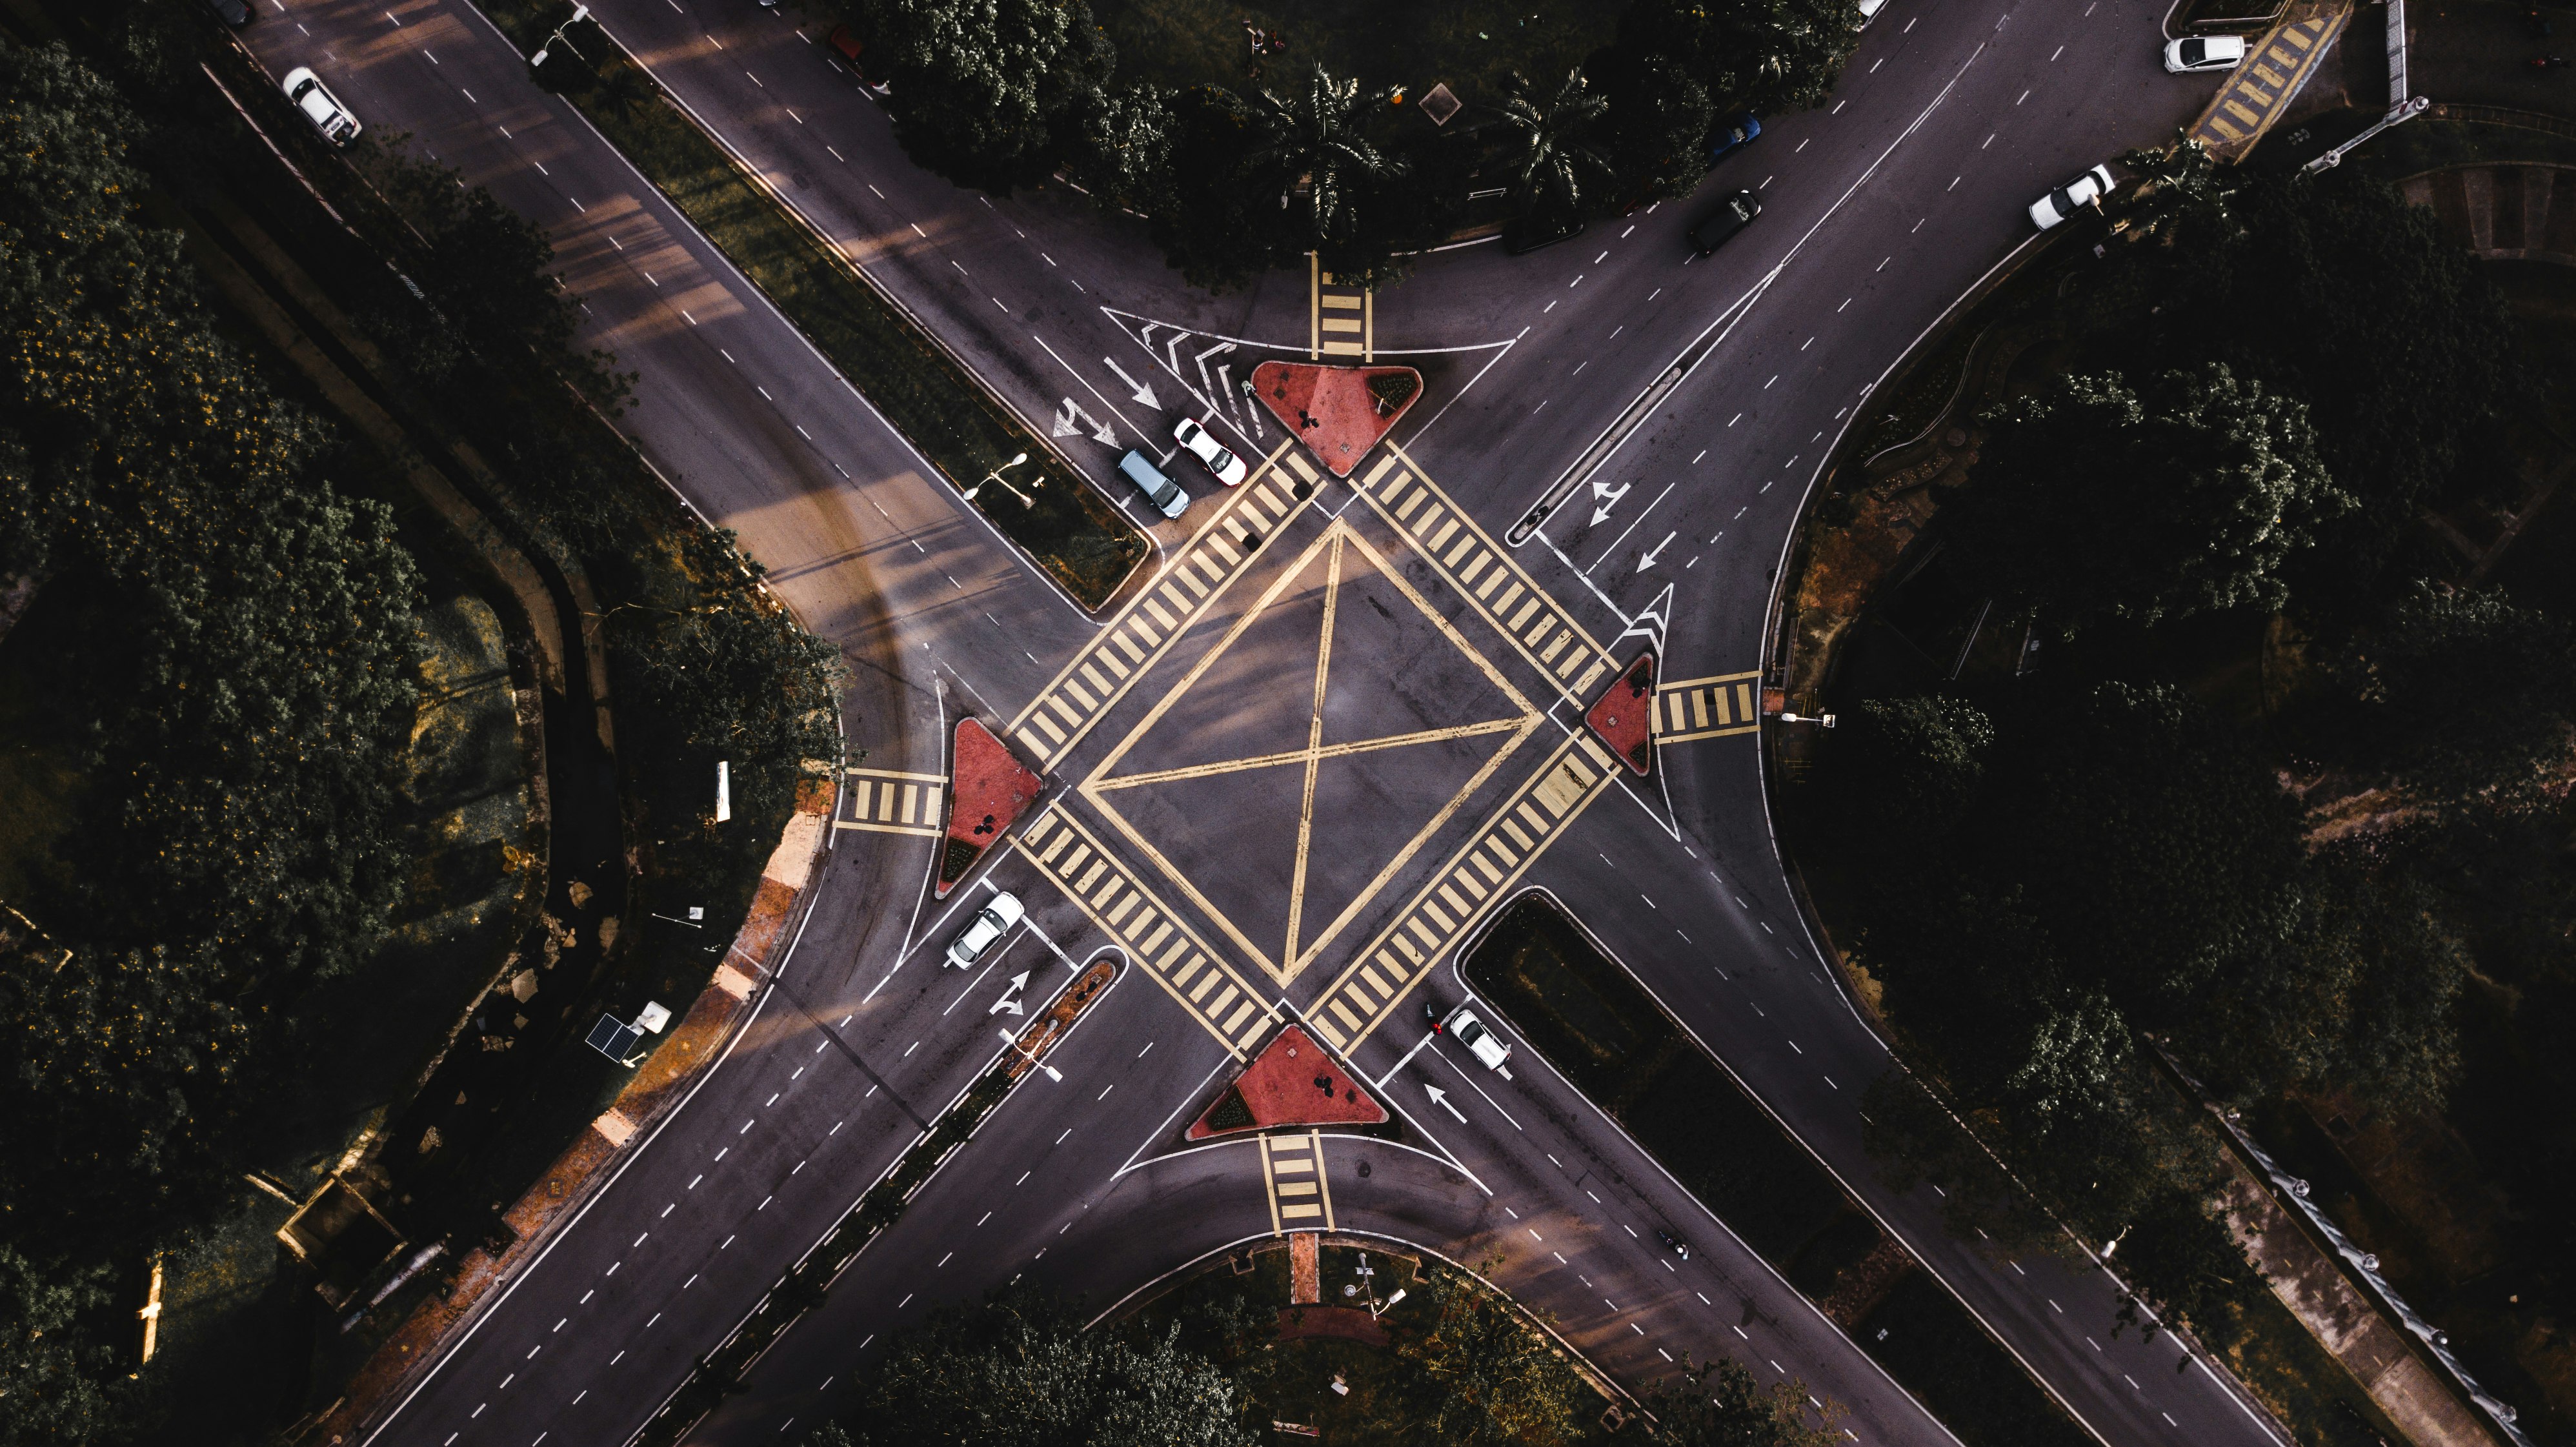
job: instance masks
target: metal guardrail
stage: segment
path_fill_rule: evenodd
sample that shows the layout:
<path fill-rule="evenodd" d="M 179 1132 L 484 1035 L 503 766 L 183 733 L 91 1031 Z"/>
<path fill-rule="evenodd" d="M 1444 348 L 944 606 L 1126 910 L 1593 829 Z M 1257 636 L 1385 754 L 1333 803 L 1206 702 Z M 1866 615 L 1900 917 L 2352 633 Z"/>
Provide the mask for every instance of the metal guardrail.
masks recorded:
<path fill-rule="evenodd" d="M 2238 1152 L 2262 1172 L 2280 1203 L 2295 1212 L 2314 1234 L 2326 1241 L 2349 1275 L 2359 1281 L 2378 1307 L 2414 1338 L 2424 1352 L 2448 1375 L 2470 1404 L 2517 1447 L 2538 1447 L 2518 1426 L 2518 1409 L 2487 1392 L 2449 1349 L 2449 1335 L 2421 1315 L 2379 1274 L 2379 1257 L 2358 1247 L 2312 1200 L 2310 1183 L 2289 1173 L 2247 1133 L 2227 1111 L 2215 1105 L 2205 1088 L 2158 1043 L 2153 1047 L 2165 1066 L 2204 1106 Z"/>

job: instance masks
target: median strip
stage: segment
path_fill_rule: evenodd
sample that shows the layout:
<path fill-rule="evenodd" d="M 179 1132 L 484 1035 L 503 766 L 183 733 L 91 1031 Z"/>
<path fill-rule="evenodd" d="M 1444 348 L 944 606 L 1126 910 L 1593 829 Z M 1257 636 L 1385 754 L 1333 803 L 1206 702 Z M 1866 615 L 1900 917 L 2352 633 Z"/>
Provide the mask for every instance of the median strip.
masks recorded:
<path fill-rule="evenodd" d="M 1023 491 L 984 487 L 972 504 L 1087 610 L 1104 606 L 1150 552 L 1148 538 L 960 363 L 728 152 L 591 20 L 569 27 L 582 43 L 552 50 L 537 79 L 574 107 L 793 323 L 890 425 L 962 492 L 1022 454 L 1038 463 L 1033 471 L 1008 476 Z M 561 0 L 477 0 L 524 54 L 573 13 Z"/>

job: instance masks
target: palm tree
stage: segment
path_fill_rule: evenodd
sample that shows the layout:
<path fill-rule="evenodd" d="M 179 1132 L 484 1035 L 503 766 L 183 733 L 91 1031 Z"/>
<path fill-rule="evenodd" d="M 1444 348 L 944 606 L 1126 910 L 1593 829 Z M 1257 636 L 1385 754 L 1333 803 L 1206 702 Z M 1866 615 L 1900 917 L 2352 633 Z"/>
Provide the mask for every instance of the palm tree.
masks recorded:
<path fill-rule="evenodd" d="M 1582 200 L 1584 185 L 1594 176 L 1606 174 L 1609 165 L 1584 135 L 1607 107 L 1607 99 L 1591 92 L 1579 70 L 1570 70 L 1555 95 L 1543 109 L 1526 98 L 1527 85 L 1518 79 L 1502 107 L 1504 119 L 1524 139 L 1516 186 L 1523 200 L 1533 211 L 1546 210 L 1558 215 L 1572 214 Z"/>
<path fill-rule="evenodd" d="M 1409 168 L 1402 160 L 1386 156 L 1360 134 L 1363 109 L 1387 103 L 1386 90 L 1363 93 L 1357 78 L 1336 82 L 1317 64 L 1301 94 L 1290 102 L 1264 88 L 1259 94 L 1268 114 L 1270 137 L 1250 157 L 1255 164 L 1275 171 L 1281 177 L 1283 210 L 1300 186 L 1308 193 L 1311 247 L 1351 239 L 1358 229 L 1353 196 L 1368 183 L 1403 175 Z"/>

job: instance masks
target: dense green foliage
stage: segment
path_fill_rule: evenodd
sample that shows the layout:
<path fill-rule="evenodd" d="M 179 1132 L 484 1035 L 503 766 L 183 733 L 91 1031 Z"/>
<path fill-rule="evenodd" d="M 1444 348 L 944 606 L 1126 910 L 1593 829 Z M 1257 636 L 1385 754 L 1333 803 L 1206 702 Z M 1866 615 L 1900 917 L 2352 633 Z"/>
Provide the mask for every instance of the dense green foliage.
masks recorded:
<path fill-rule="evenodd" d="M 1158 1336 L 1085 1330 L 1067 1311 L 1043 1299 L 1007 1295 L 975 1308 L 947 1308 L 897 1339 L 865 1371 L 854 1411 L 809 1438 L 810 1447 L 903 1447 L 934 1442 L 960 1447 L 1247 1447 L 1260 1440 L 1238 1417 L 1236 1389 L 1208 1358 L 1180 1347 L 1177 1329 Z"/>
<path fill-rule="evenodd" d="M 1944 533 L 1967 565 L 2007 581 L 2007 597 L 2065 632 L 2108 616 L 2144 624 L 2247 605 L 2277 608 L 2288 598 L 2283 567 L 2324 521 L 2350 508 L 2320 464 L 2304 407 L 2210 362 L 2197 371 L 2156 373 L 2134 388 L 2115 373 L 2064 376 L 1990 414 L 1973 484 L 1943 508 Z"/>
<path fill-rule="evenodd" d="M 1822 1447 L 1838 1439 L 1831 1433 L 1806 1427 L 1803 1416 L 1805 1404 L 1793 1383 L 1783 1381 L 1766 1390 L 1759 1385 L 1748 1370 L 1731 1360 L 1721 1359 L 1703 1366 L 1690 1365 L 1680 1380 L 1663 1385 L 1645 1403 L 1654 1418 L 1648 1440 L 1673 1447 Z"/>
<path fill-rule="evenodd" d="M 1857 0 L 1630 0 L 1615 41 L 1535 98 L 1520 94 L 1438 131 L 1421 125 L 1385 75 L 1336 76 L 1310 65 L 1286 89 L 1241 95 L 1206 85 L 1177 91 L 1112 81 L 1114 55 L 1083 0 L 817 0 L 847 18 L 865 42 L 868 74 L 890 85 L 887 103 L 910 157 L 958 183 L 1005 191 L 1060 170 L 1108 206 L 1144 212 L 1170 263 L 1201 286 L 1234 285 L 1313 249 L 1334 274 L 1365 280 L 1392 275 L 1398 254 L 1437 243 L 1468 219 L 1466 196 L 1481 169 L 1507 177 L 1518 210 L 1547 217 L 1612 210 L 1687 191 L 1707 169 L 1710 127 L 1717 114 L 1812 107 L 1827 95 L 1859 36 Z"/>
<path fill-rule="evenodd" d="M 106 83 L 59 52 L 0 51 L 0 317 L 8 328 L 0 443 L 13 462 L 0 504 L 0 569 L 49 577 L 48 592 L 75 598 L 82 652 L 117 664 L 84 672 L 94 796 L 29 910 L 72 955 L 59 969 L 22 954 L 0 973 L 0 1207 L 61 1243 L 106 1240 L 204 1200 L 222 1175 L 221 1139 L 278 1024 L 275 1007 L 315 979 L 345 970 L 369 947 L 400 887 L 392 811 L 414 698 L 416 571 L 382 505 L 339 495 L 313 465 L 326 443 L 316 420 L 273 395 L 214 328 L 170 235 L 138 225 L 131 208 L 142 181 L 121 154 L 133 123 Z"/>
<path fill-rule="evenodd" d="M 2232 1106 L 2321 1094 L 2401 1117 L 2439 1108 L 2460 1077 L 2474 929 L 2463 886 L 2497 840 L 2566 808 L 2559 794 L 2576 722 L 2576 637 L 2547 611 L 2438 580 L 2439 561 L 2406 543 L 2425 507 L 2477 495 L 2507 419 L 2532 397 L 2498 294 L 2420 209 L 2367 178 L 2221 171 L 2191 146 L 2125 158 L 2141 184 L 2113 208 L 2125 225 L 2102 257 L 2063 265 L 2051 369 L 1989 413 L 1968 481 L 1941 499 L 1939 569 L 2001 618 L 2057 641 L 2034 676 L 1970 676 L 1943 693 L 1847 701 L 1804 810 L 1808 839 L 1851 881 L 1858 950 L 1947 1096 L 2052 1211 L 2096 1244 L 2118 1239 L 2130 1277 L 2173 1315 L 2218 1336 L 2255 1278 L 2205 1207 L 2220 1177 L 2214 1137 L 2186 1102 L 2196 1089 Z M 2048 1234 L 1904 1086 L 1889 1083 L 1873 1101 L 1874 1140 L 1908 1173 L 1971 1186 L 1986 1227 L 2009 1216 L 2020 1240 Z M 2251 639 L 2263 614 L 2298 651 L 2264 646 L 2262 702 L 2225 712 L 2209 704 L 2211 639 Z M 2315 814 L 2375 790 L 2378 801 L 2358 828 Z"/>

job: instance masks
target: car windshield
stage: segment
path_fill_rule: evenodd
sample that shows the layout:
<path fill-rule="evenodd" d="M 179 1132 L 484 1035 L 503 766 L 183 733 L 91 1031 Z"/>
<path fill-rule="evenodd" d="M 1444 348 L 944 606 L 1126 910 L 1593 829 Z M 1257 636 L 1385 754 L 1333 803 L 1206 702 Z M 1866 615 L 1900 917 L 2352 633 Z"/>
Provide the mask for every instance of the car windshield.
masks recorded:
<path fill-rule="evenodd" d="M 2184 39 L 2180 44 L 2179 51 L 2182 61 L 2186 65 L 2197 65 L 2207 58 L 2208 50 L 2206 43 L 2198 38 Z"/>
<path fill-rule="evenodd" d="M 1461 1024 L 1456 1033 L 1458 1038 L 1464 1043 L 1472 1047 L 1482 1038 L 1485 1033 L 1480 1023 L 1471 1019 Z"/>

